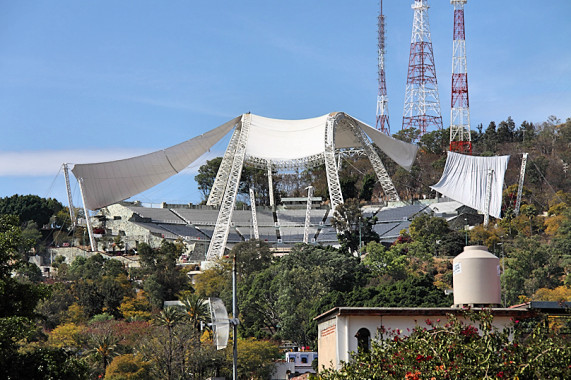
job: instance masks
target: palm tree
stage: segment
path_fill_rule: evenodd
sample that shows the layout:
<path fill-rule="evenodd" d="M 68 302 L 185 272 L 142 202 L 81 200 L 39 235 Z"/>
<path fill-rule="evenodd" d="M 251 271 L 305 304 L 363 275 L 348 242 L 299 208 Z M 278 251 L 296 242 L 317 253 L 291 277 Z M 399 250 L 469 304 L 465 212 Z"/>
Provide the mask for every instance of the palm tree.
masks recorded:
<path fill-rule="evenodd" d="M 159 315 L 155 320 L 155 324 L 166 328 L 167 332 L 167 340 L 163 346 L 164 352 L 164 361 L 166 374 L 166 378 L 170 380 L 175 377 L 177 356 L 178 347 L 175 327 L 183 322 L 184 314 L 180 311 L 179 307 L 171 306 L 163 309 Z M 184 362 L 182 367 L 184 369 Z"/>
<path fill-rule="evenodd" d="M 182 320 L 185 315 L 181 313 L 179 308 L 174 306 L 170 306 L 163 309 L 159 315 L 155 320 L 155 324 L 166 327 L 169 332 L 170 333 L 175 326 L 179 324 Z"/>
<path fill-rule="evenodd" d="M 191 294 L 186 296 L 180 300 L 183 305 L 184 310 L 189 319 L 190 324 L 197 330 L 195 331 L 200 331 L 202 326 L 207 329 L 209 329 L 208 325 L 211 321 L 210 311 L 207 300 L 203 298 L 196 294 Z"/>
<path fill-rule="evenodd" d="M 96 360 L 100 360 L 103 368 L 103 373 L 105 373 L 108 365 L 112 360 L 112 359 L 119 354 L 115 351 L 119 340 L 116 336 L 114 336 L 109 332 L 102 335 L 92 335 L 90 340 L 92 348 L 88 351 L 88 355 L 92 356 Z"/>

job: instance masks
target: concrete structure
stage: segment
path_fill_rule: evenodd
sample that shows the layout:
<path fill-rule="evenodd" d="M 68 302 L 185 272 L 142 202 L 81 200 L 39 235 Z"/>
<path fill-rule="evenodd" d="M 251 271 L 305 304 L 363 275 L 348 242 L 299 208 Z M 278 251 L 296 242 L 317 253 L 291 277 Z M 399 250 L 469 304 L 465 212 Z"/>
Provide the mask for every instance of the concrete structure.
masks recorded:
<path fill-rule="evenodd" d="M 388 338 L 394 335 L 408 336 L 415 326 L 427 326 L 427 321 L 445 324 L 450 313 L 456 315 L 463 321 L 462 314 L 465 310 L 450 308 L 424 308 L 336 307 L 315 318 L 318 324 L 318 359 L 319 369 L 326 368 L 340 369 L 343 362 L 351 360 L 351 353 L 357 353 L 360 347 L 370 347 L 370 340 Z M 497 329 L 502 329 L 510 324 L 513 319 L 524 319 L 535 315 L 534 311 L 528 308 L 495 308 L 490 310 L 494 316 L 493 324 Z M 379 333 L 382 326 L 384 333 Z"/>
<path fill-rule="evenodd" d="M 218 215 L 218 209 L 208 206 L 161 204 L 154 207 L 144 207 L 140 202 L 122 202 L 102 208 L 95 218 L 94 225 L 97 249 L 102 252 L 114 250 L 113 244 L 118 235 L 124 245 L 123 251 L 131 251 L 143 242 L 158 248 L 164 239 L 183 242 L 188 249 L 180 258 L 180 264 L 200 263 L 205 260 L 207 250 L 213 234 Z M 472 216 L 481 222 L 481 216 L 465 214 L 458 216 L 458 212 L 468 208 L 456 202 L 443 202 L 437 203 L 426 200 L 412 205 L 385 207 L 381 205 L 364 206 L 362 210 L 364 217 L 377 217 L 373 230 L 379 234 L 382 243 L 392 244 L 398 237 L 402 229 L 407 230 L 415 217 L 423 213 L 432 213 L 452 221 L 457 219 L 461 229 L 466 224 L 472 225 Z M 269 244 L 275 252 L 286 253 L 295 245 L 303 241 L 305 230 L 306 209 L 301 205 L 302 200 L 307 202 L 307 198 L 290 198 L 286 205 L 279 205 L 273 211 L 270 207 L 256 206 L 256 215 L 259 238 Z M 309 244 L 317 244 L 338 246 L 337 231 L 331 225 L 332 210 L 327 206 L 316 204 L 312 208 L 307 229 Z M 255 238 L 251 209 L 247 208 L 233 210 L 227 245 L 230 250 L 235 244 Z M 297 199 L 300 205 L 294 204 Z"/>

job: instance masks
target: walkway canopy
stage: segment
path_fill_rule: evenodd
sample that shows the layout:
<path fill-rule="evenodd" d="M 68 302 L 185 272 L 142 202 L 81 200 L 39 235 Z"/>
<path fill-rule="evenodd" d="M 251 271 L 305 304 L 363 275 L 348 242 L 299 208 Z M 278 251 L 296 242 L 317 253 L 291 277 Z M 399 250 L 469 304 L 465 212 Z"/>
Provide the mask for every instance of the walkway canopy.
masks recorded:
<path fill-rule="evenodd" d="M 246 146 L 246 160 L 264 160 L 274 162 L 301 162 L 305 160 L 313 162 L 324 154 L 326 126 L 332 115 L 345 116 L 334 120 L 344 120 L 334 126 L 334 141 L 336 149 L 349 148 L 361 148 L 362 145 L 352 129 L 356 127 L 362 130 L 372 142 L 389 157 L 406 170 L 410 170 L 415 159 L 418 147 L 391 137 L 348 115 L 335 113 L 314 118 L 301 120 L 282 120 L 250 115 L 250 129 Z M 99 163 L 78 164 L 73 167 L 72 172 L 81 184 L 87 209 L 95 210 L 129 198 L 154 186 L 185 169 L 242 122 L 241 115 L 201 135 L 171 147 L 151 153 L 126 159 Z"/>

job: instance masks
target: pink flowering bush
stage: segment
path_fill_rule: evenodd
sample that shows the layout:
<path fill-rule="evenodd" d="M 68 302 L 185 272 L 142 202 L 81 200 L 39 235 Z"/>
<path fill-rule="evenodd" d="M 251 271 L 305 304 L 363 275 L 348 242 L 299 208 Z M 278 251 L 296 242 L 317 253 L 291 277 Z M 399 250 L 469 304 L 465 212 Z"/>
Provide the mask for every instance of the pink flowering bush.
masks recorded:
<path fill-rule="evenodd" d="M 521 324 L 512 326 L 503 330 L 499 330 L 492 326 L 493 316 L 487 311 L 468 311 L 466 317 L 470 322 L 466 323 L 451 314 L 448 318 L 448 323 L 442 325 L 434 321 L 425 321 L 428 328 L 417 326 L 408 337 L 387 333 L 383 328 L 380 340 L 373 342 L 370 352 L 356 355 L 338 371 L 330 370 L 321 371 L 320 376 L 322 380 L 353 379 L 473 379 L 571 379 L 571 346 L 569 340 L 550 328 L 545 320 L 526 324 L 531 328 L 520 328 Z"/>

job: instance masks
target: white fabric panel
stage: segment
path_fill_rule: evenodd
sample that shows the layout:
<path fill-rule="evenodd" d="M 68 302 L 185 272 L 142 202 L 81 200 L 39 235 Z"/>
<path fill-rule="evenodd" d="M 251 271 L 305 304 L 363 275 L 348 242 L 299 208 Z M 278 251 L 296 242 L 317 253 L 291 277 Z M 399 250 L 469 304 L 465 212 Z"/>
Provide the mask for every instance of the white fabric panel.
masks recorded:
<path fill-rule="evenodd" d="M 484 157 L 477 157 L 449 152 L 442 176 L 439 182 L 430 188 L 461 203 L 479 211 L 485 213 L 485 204 L 487 180 L 487 176 L 489 169 L 493 170 L 491 186 L 491 197 L 489 215 L 500 218 L 501 216 L 502 192 L 505 174 L 510 156 Z"/>
<path fill-rule="evenodd" d="M 399 140 L 387 135 L 368 125 L 358 120 L 354 119 L 371 139 L 385 154 L 402 167 L 408 171 L 410 171 L 416 157 L 419 147 L 416 145 Z"/>
<path fill-rule="evenodd" d="M 342 119 L 335 127 L 335 147 L 339 149 L 340 148 L 361 148 L 361 144 L 360 141 L 353 131 L 353 130 L 346 119 Z M 345 114 L 345 117 L 352 120 L 356 120 L 349 116 Z"/>
<path fill-rule="evenodd" d="M 246 153 L 247 157 L 256 157 L 269 160 L 284 161 L 298 159 L 318 154 L 324 152 L 324 146 L 325 126 L 328 115 L 302 120 L 285 120 L 266 118 L 252 114 Z"/>
<path fill-rule="evenodd" d="M 72 170 L 76 178 L 83 181 L 86 208 L 93 210 L 98 209 L 128 198 L 144 191 L 156 185 L 181 171 L 207 151 L 230 131 L 241 118 L 238 117 L 212 130 L 194 138 L 166 149 L 148 154 L 127 159 L 100 163 L 84 164 L 76 164 Z"/>

